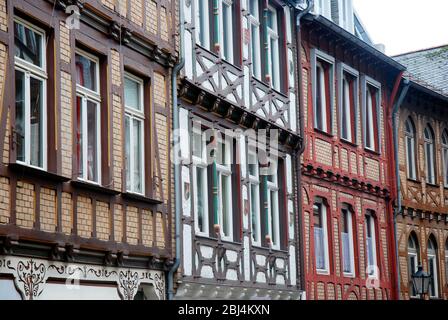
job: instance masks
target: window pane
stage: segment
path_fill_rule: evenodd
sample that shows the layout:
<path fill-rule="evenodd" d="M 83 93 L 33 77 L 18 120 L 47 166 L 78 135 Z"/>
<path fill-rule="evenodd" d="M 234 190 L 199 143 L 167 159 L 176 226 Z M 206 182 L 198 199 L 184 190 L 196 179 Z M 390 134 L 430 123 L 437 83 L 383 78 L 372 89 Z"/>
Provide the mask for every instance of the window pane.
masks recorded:
<path fill-rule="evenodd" d="M 325 256 L 324 236 L 324 232 L 322 228 L 319 228 L 315 227 L 314 230 L 314 243 L 315 249 L 316 263 L 316 267 L 318 270 L 322 270 L 326 269 Z"/>
<path fill-rule="evenodd" d="M 248 156 L 249 160 L 248 163 L 248 167 L 249 175 L 253 177 L 257 177 L 258 179 L 258 172 L 257 168 L 258 166 L 258 162 L 255 155 L 251 153 Z"/>
<path fill-rule="evenodd" d="M 75 59 L 76 61 L 77 80 L 77 84 L 78 84 L 90 90 L 97 92 L 98 90 L 96 80 L 97 75 L 96 72 L 96 63 L 89 59 L 81 55 L 77 54 Z"/>
<path fill-rule="evenodd" d="M 77 144 L 77 148 L 78 170 L 78 174 L 79 178 L 84 176 L 83 157 L 84 156 L 83 151 L 83 130 L 84 130 L 82 122 L 83 107 L 82 104 L 82 98 L 78 96 L 77 98 L 76 111 L 77 130 L 76 134 Z"/>
<path fill-rule="evenodd" d="M 15 71 L 16 103 L 16 115 L 15 124 L 17 147 L 17 160 L 24 162 L 25 160 L 25 75 L 22 71 Z"/>
<path fill-rule="evenodd" d="M 279 60 L 278 55 L 278 43 L 277 39 L 275 39 L 271 38 L 270 42 L 270 46 L 271 52 L 270 51 L 271 57 L 271 65 L 272 75 L 271 73 L 272 83 L 273 87 L 277 89 L 279 88 L 278 69 Z"/>
<path fill-rule="evenodd" d="M 259 30 L 258 26 L 252 25 L 251 26 L 251 41 L 252 59 L 252 63 L 251 65 L 253 74 L 256 78 L 260 76 L 260 49 L 259 34 Z"/>
<path fill-rule="evenodd" d="M 138 120 L 134 119 L 133 122 L 133 150 L 134 154 L 133 158 L 134 162 L 133 173 L 133 190 L 140 193 L 143 192 L 142 175 L 142 160 L 141 162 L 142 156 L 142 122 Z"/>
<path fill-rule="evenodd" d="M 271 236 L 272 242 L 274 245 L 278 245 L 278 241 L 276 232 L 278 225 L 277 227 L 278 204 L 277 191 L 270 191 L 270 195 L 271 203 L 270 201 L 271 206 L 270 211 L 271 209 L 271 219 L 270 223 L 271 229 Z"/>
<path fill-rule="evenodd" d="M 230 234 L 230 221 L 229 194 L 229 178 L 230 177 L 221 175 L 221 200 L 222 220 L 223 218 L 222 225 L 222 229 L 225 236 L 229 236 Z"/>
<path fill-rule="evenodd" d="M 250 188 L 250 204 L 251 212 L 252 232 L 252 236 L 253 240 L 257 242 L 260 240 L 260 236 L 258 232 L 259 218 L 259 214 L 258 201 L 259 197 L 258 186 L 251 183 Z"/>
<path fill-rule="evenodd" d="M 197 132 L 193 132 L 193 154 L 195 157 L 202 158 L 202 134 Z"/>
<path fill-rule="evenodd" d="M 127 190 L 132 190 L 131 181 L 131 174 L 132 170 L 131 165 L 131 157 L 130 153 L 131 141 L 131 126 L 130 124 L 131 120 L 129 116 L 125 116 L 125 154 L 126 160 L 125 158 L 126 164 L 126 180 Z"/>
<path fill-rule="evenodd" d="M 196 192 L 196 208 L 198 223 L 198 227 L 200 232 L 205 232 L 206 228 L 206 224 L 205 215 L 206 214 L 204 205 L 206 200 L 206 195 L 204 194 L 206 173 L 206 169 L 198 167 L 196 169 L 196 181 L 197 185 Z"/>
<path fill-rule="evenodd" d="M 233 47 L 232 40 L 232 17 L 231 6 L 228 5 L 224 3 L 222 5 L 222 15 L 223 15 L 222 19 L 223 23 L 222 27 L 223 45 L 223 49 L 222 47 L 224 58 L 227 60 L 232 63 L 233 61 L 233 56 L 232 51 Z"/>
<path fill-rule="evenodd" d="M 43 82 L 31 77 L 30 80 L 30 148 L 30 164 L 35 166 L 42 167 L 43 165 L 43 130 L 44 130 L 42 121 L 43 117 Z"/>
<path fill-rule="evenodd" d="M 15 38 L 15 56 L 20 58 L 24 60 L 37 66 L 42 67 L 42 36 L 39 34 L 19 23 L 15 22 L 14 24 Z"/>
<path fill-rule="evenodd" d="M 250 12 L 252 16 L 257 17 L 258 17 L 258 0 L 251 0 L 249 1 L 250 3 Z"/>
<path fill-rule="evenodd" d="M 137 110 L 141 110 L 141 98 L 140 100 L 141 94 L 141 87 L 139 83 L 128 78 L 125 78 L 125 103 L 126 107 L 130 107 L 135 109 Z"/>
<path fill-rule="evenodd" d="M 219 142 L 218 145 L 218 151 L 217 158 L 218 164 L 225 165 L 227 165 L 227 157 L 228 157 L 225 143 Z"/>
<path fill-rule="evenodd" d="M 97 104 L 89 101 L 87 103 L 87 133 L 88 137 L 87 156 L 87 160 L 88 180 L 98 182 L 98 162 L 97 158 L 98 152 L 97 137 L 98 133 L 97 120 Z"/>
<path fill-rule="evenodd" d="M 344 272 L 346 273 L 350 273 L 352 272 L 351 267 L 351 262 L 350 245 L 350 241 L 349 234 L 347 233 L 342 233 L 343 256 L 343 264 Z"/>

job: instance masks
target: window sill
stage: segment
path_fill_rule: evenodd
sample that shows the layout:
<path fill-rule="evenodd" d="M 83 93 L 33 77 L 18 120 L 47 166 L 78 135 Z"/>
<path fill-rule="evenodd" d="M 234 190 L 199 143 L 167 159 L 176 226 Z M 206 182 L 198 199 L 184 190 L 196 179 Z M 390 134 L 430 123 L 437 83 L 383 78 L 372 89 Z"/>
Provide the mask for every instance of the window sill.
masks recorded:
<path fill-rule="evenodd" d="M 365 147 L 364 150 L 368 153 L 376 156 L 380 156 L 381 154 L 381 153 L 375 150 L 371 149 Z"/>
<path fill-rule="evenodd" d="M 314 128 L 314 132 L 315 130 L 316 132 L 324 135 L 330 138 L 332 138 L 335 136 L 331 133 L 329 133 L 320 129 L 316 128 Z"/>
<path fill-rule="evenodd" d="M 354 148 L 357 148 L 358 146 L 357 144 L 351 141 L 347 140 L 343 138 L 340 138 L 340 141 L 344 144 L 348 145 Z"/>
<path fill-rule="evenodd" d="M 66 182 L 70 180 L 70 178 L 64 177 L 57 174 L 34 167 L 19 163 L 11 163 L 7 166 L 17 174 L 21 174 L 24 176 L 30 177 L 39 178 L 52 181 L 55 182 Z"/>
<path fill-rule="evenodd" d="M 123 194 L 122 192 L 122 197 L 125 198 L 132 200 L 134 200 L 144 202 L 150 204 L 163 204 L 163 201 L 162 201 L 144 196 L 144 195 L 128 192 L 124 192 Z"/>
<path fill-rule="evenodd" d="M 355 274 L 343 273 L 343 277 L 347 278 L 352 279 L 356 278 L 356 275 Z"/>
<path fill-rule="evenodd" d="M 417 183 L 422 183 L 416 179 L 410 178 L 408 178 L 406 179 L 410 182 Z"/>
<path fill-rule="evenodd" d="M 257 250 L 264 251 L 269 251 L 270 249 L 269 247 L 265 247 L 261 245 L 258 245 L 252 244 L 252 248 Z M 280 249 L 273 248 L 271 249 L 273 252 L 284 253 L 288 253 L 288 251 Z"/>
<path fill-rule="evenodd" d="M 318 270 L 315 272 L 319 275 L 324 276 L 330 276 L 330 272 L 325 270 Z"/>
<path fill-rule="evenodd" d="M 440 188 L 440 185 L 438 185 L 434 183 L 432 183 L 426 182 L 426 186 L 427 186 L 435 188 Z"/>
<path fill-rule="evenodd" d="M 74 186 L 78 188 L 87 189 L 92 191 L 104 193 L 110 195 L 118 195 L 120 192 L 108 188 L 100 185 L 79 180 L 74 180 L 70 183 Z"/>

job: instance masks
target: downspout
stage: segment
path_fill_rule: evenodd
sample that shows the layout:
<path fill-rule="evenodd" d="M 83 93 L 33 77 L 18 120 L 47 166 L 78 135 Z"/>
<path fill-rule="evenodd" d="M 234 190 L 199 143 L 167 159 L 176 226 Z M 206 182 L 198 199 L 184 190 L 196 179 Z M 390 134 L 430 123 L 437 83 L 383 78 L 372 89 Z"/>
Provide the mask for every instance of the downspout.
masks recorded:
<path fill-rule="evenodd" d="M 302 56 L 301 33 L 301 21 L 302 17 L 309 13 L 312 9 L 314 5 L 314 0 L 306 0 L 306 9 L 301 9 L 301 1 L 296 1 L 288 0 L 289 4 L 293 6 L 297 10 L 301 10 L 303 11 L 298 12 L 296 16 L 296 51 L 297 55 L 296 59 L 297 63 L 297 72 L 298 78 L 297 85 L 298 103 L 299 125 L 299 133 L 302 140 L 300 147 L 293 156 L 294 165 L 297 176 L 297 191 L 298 213 L 296 217 L 297 221 L 295 231 L 297 242 L 299 257 L 296 258 L 298 262 L 300 258 L 300 289 L 305 292 L 306 288 L 305 282 L 304 241 L 302 219 L 302 193 L 301 166 L 300 159 L 305 149 L 306 145 L 305 132 L 304 127 L 303 98 L 302 83 L 303 85 L 302 63 L 301 56 Z"/>
<path fill-rule="evenodd" d="M 172 300 L 174 295 L 174 275 L 177 271 L 180 265 L 180 232 L 181 212 L 180 208 L 182 207 L 181 199 L 180 178 L 181 180 L 180 171 L 180 165 L 177 152 L 173 152 L 174 156 L 174 185 L 175 207 L 175 257 L 173 265 L 169 271 L 167 280 L 168 284 L 168 300 Z M 175 65 L 172 72 L 172 92 L 173 114 L 173 131 L 179 130 L 179 115 L 177 91 L 177 78 L 178 74 L 185 64 L 183 43 L 184 31 L 184 0 L 179 0 L 179 22 L 180 26 L 179 41 L 179 59 L 178 64 Z M 173 148 L 176 143 L 180 143 L 177 141 L 173 141 Z"/>
<path fill-rule="evenodd" d="M 393 219 L 394 231 L 395 245 L 395 249 L 397 284 L 397 299 L 400 300 L 401 286 L 401 282 L 399 262 L 398 242 L 397 225 L 397 217 L 400 213 L 402 204 L 401 193 L 401 184 L 399 172 L 399 161 L 398 157 L 399 149 L 399 122 L 398 111 L 404 100 L 407 95 L 410 85 L 410 80 L 405 78 L 403 82 L 405 86 L 402 91 L 398 100 L 394 105 L 392 113 L 393 135 L 393 142 L 395 165 L 395 169 L 396 199 L 397 199 L 395 208 L 394 209 Z"/>

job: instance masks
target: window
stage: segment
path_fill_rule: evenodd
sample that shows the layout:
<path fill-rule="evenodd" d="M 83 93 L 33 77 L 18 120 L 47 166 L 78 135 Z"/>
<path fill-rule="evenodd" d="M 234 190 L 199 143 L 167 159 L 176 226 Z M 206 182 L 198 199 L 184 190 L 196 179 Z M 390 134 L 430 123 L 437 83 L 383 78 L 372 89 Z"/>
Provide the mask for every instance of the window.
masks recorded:
<path fill-rule="evenodd" d="M 47 133 L 46 126 L 46 111 L 47 99 L 46 94 L 47 90 L 46 85 L 47 76 L 46 67 L 46 39 L 44 31 L 20 19 L 16 18 L 14 22 L 15 56 L 14 62 L 15 68 L 15 133 L 17 152 L 16 156 L 17 162 L 42 169 L 46 169 L 46 158 L 47 154 L 46 137 Z"/>
<path fill-rule="evenodd" d="M 222 240 L 233 241 L 232 197 L 232 192 L 231 177 L 232 173 L 231 168 L 231 146 L 230 142 L 219 137 L 217 144 L 217 158 L 216 165 L 218 184 L 218 223 L 220 226 Z"/>
<path fill-rule="evenodd" d="M 339 25 L 343 28 L 353 33 L 354 31 L 353 14 L 353 9 L 352 0 L 338 0 L 339 4 Z"/>
<path fill-rule="evenodd" d="M 101 144 L 100 139 L 100 107 L 101 99 L 99 87 L 99 59 L 81 50 L 76 51 L 75 58 L 77 77 L 76 96 L 76 126 L 78 169 L 78 175 L 79 179 L 100 184 L 100 149 Z"/>
<path fill-rule="evenodd" d="M 313 60 L 314 64 L 313 69 L 313 98 L 314 120 L 314 127 L 319 130 L 331 134 L 332 132 L 331 120 L 333 101 L 333 73 L 334 59 L 326 54 L 314 49 L 313 52 Z"/>
<path fill-rule="evenodd" d="M 195 230 L 197 234 L 208 236 L 209 234 L 208 205 L 207 166 L 207 161 L 206 138 L 202 131 L 194 126 L 193 125 L 192 144 L 193 176 L 194 210 Z"/>
<path fill-rule="evenodd" d="M 419 246 L 417 238 L 415 234 L 416 233 L 411 233 L 408 240 L 408 263 L 410 290 L 409 289 L 411 298 L 412 297 L 416 297 L 416 294 L 415 289 L 413 285 L 412 279 L 412 275 L 418 271 L 419 261 L 420 261 L 419 252 Z"/>
<path fill-rule="evenodd" d="M 341 215 L 342 225 L 342 235 L 343 269 L 344 275 L 349 276 L 354 276 L 355 272 L 354 253 L 354 247 L 353 224 L 353 215 L 350 206 L 344 205 L 342 209 Z"/>
<path fill-rule="evenodd" d="M 125 92 L 125 144 L 126 166 L 126 191 L 140 194 L 144 194 L 144 123 L 145 119 L 144 112 L 144 103 L 143 80 L 135 77 L 127 73 L 124 78 Z"/>
<path fill-rule="evenodd" d="M 447 187 L 448 187 L 448 132 L 446 129 L 443 131 L 442 138 L 442 156 L 443 166 L 444 182 L 444 186 Z"/>
<path fill-rule="evenodd" d="M 447 286 L 448 284 L 448 238 L 445 243 L 445 279 Z"/>
<path fill-rule="evenodd" d="M 365 217 L 366 247 L 367 262 L 368 272 L 367 272 L 369 277 L 378 277 L 377 272 L 378 264 L 377 266 L 376 239 L 376 231 L 375 220 L 373 216 L 373 212 L 368 210 Z"/>
<path fill-rule="evenodd" d="M 437 247 L 437 243 L 433 235 L 431 235 L 428 241 L 428 249 L 427 253 L 428 263 L 428 269 L 429 273 L 432 277 L 430 279 L 430 297 L 433 298 L 438 298 L 439 294 L 438 289 L 439 291 L 438 278 L 438 268 Z"/>
<path fill-rule="evenodd" d="M 272 168 L 272 174 L 267 176 L 267 189 L 266 193 L 267 197 L 268 215 L 268 225 L 267 232 L 271 240 L 273 250 L 274 249 L 280 249 L 280 241 L 279 218 L 279 191 L 278 182 L 277 167 L 277 163 L 271 159 L 269 163 Z"/>
<path fill-rule="evenodd" d="M 358 84 L 358 72 L 345 65 L 342 64 L 340 74 L 340 90 L 339 101 L 340 105 L 339 110 L 340 113 L 341 137 L 344 140 L 352 143 L 356 143 L 356 123 Z"/>
<path fill-rule="evenodd" d="M 209 0 L 196 0 L 195 4 L 195 8 L 196 16 L 195 14 L 196 22 L 195 20 L 196 36 L 196 42 L 203 47 L 209 50 L 210 48 L 210 42 L 209 19 Z"/>
<path fill-rule="evenodd" d="M 221 56 L 230 63 L 234 63 L 233 46 L 233 17 L 232 10 L 233 0 L 219 0 L 219 20 L 220 26 L 219 30 L 221 30 L 220 35 L 221 35 L 220 40 L 220 46 Z"/>
<path fill-rule="evenodd" d="M 249 187 L 250 204 L 251 224 L 252 242 L 253 240 L 254 245 L 261 246 L 261 223 L 260 192 L 260 184 L 259 169 L 258 160 L 256 155 L 255 150 L 251 150 L 251 144 L 249 144 L 248 159 L 248 165 Z"/>
<path fill-rule="evenodd" d="M 251 69 L 253 76 L 259 79 L 261 78 L 261 54 L 260 49 L 261 51 L 260 32 L 260 27 L 259 0 L 249 0 L 249 14 L 248 18 L 250 25 L 251 49 Z"/>
<path fill-rule="evenodd" d="M 314 243 L 316 262 L 316 269 L 318 273 L 322 273 L 329 274 L 329 262 L 328 241 L 327 218 L 327 208 L 322 198 L 316 198 L 313 208 L 314 230 Z"/>
<path fill-rule="evenodd" d="M 415 143 L 415 139 L 416 133 L 415 126 L 411 118 L 408 118 L 405 123 L 405 141 L 407 166 L 407 170 L 408 178 L 416 180 L 416 164 Z"/>
<path fill-rule="evenodd" d="M 267 34 L 268 42 L 267 40 L 268 48 L 268 67 L 269 75 L 272 87 L 278 91 L 280 91 L 281 82 L 280 79 L 280 61 L 279 48 L 280 40 L 279 42 L 278 21 L 278 14 L 276 9 L 268 5 L 267 16 Z"/>
<path fill-rule="evenodd" d="M 424 146 L 426 166 L 426 179 L 427 183 L 431 184 L 435 184 L 436 182 L 435 171 L 435 157 L 434 136 L 434 132 L 429 124 L 425 127 L 424 134 Z"/>
<path fill-rule="evenodd" d="M 330 1 L 326 0 L 315 0 L 314 3 L 314 13 L 323 15 L 324 16 L 329 19 L 331 19 L 331 10 Z"/>
<path fill-rule="evenodd" d="M 378 152 L 380 151 L 379 142 L 379 126 L 380 98 L 381 97 L 380 90 L 380 84 L 371 79 L 366 80 L 365 76 L 364 89 L 363 114 L 364 138 L 365 148 L 369 150 Z"/>

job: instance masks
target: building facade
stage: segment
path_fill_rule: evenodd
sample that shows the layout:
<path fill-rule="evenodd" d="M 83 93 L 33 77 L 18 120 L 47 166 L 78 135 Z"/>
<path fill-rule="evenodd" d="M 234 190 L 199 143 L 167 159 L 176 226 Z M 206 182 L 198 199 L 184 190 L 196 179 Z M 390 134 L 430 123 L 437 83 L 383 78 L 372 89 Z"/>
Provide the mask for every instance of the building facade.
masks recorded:
<path fill-rule="evenodd" d="M 296 183 L 297 179 L 297 154 L 301 141 L 298 128 L 296 104 L 297 99 L 295 61 L 294 15 L 292 8 L 283 1 L 226 0 L 200 1 L 182 1 L 183 9 L 185 64 L 179 84 L 180 130 L 191 135 L 181 133 L 181 160 L 182 218 L 181 235 L 182 243 L 181 274 L 178 278 L 176 299 L 300 299 L 304 297 L 300 285 L 296 219 L 298 208 Z M 263 142 L 265 132 L 267 143 Z"/>
<path fill-rule="evenodd" d="M 304 110 L 306 146 L 302 159 L 302 212 L 301 216 L 303 228 L 305 288 L 308 299 L 315 300 L 377 300 L 395 298 L 395 266 L 392 191 L 394 187 L 389 155 L 393 150 L 390 141 L 391 129 L 389 119 L 392 110 L 392 106 L 404 67 L 359 38 L 359 25 L 356 33 L 354 14 L 349 1 L 317 1 L 313 15 L 309 14 L 302 19 L 301 57 L 302 87 Z"/>
<path fill-rule="evenodd" d="M 171 127 L 170 75 L 177 55 L 175 39 L 176 1 L 107 0 L 87 1 L 1 0 L 0 5 L 0 66 L 1 78 L 0 149 L 2 153 L 0 167 L 0 297 L 15 299 L 165 299 L 166 268 L 172 263 L 172 168 L 169 160 Z"/>
<path fill-rule="evenodd" d="M 429 299 L 448 299 L 448 193 L 447 189 L 448 185 L 448 115 L 446 111 L 448 104 L 448 84 L 443 79 L 448 79 L 448 69 L 446 62 L 448 58 L 446 46 L 401 55 L 394 58 L 408 67 L 410 81 L 405 98 L 398 112 L 398 152 L 400 188 L 400 208 L 397 218 L 397 230 L 400 279 L 400 299 L 419 299 L 412 285 L 412 274 L 416 272 L 419 265 L 432 276 Z"/>

